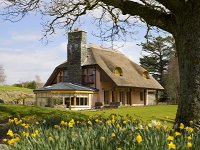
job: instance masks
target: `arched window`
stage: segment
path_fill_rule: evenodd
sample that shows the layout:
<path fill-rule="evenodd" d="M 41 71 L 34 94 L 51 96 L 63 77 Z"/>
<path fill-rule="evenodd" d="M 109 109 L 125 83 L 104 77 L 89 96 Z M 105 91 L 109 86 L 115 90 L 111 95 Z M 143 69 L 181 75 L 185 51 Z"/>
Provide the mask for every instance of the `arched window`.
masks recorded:
<path fill-rule="evenodd" d="M 149 75 L 148 71 L 144 71 L 143 74 L 143 78 L 148 79 L 150 78 Z"/>
<path fill-rule="evenodd" d="M 123 76 L 123 73 L 121 68 L 120 67 L 116 67 L 114 70 L 114 75 L 117 76 Z"/>

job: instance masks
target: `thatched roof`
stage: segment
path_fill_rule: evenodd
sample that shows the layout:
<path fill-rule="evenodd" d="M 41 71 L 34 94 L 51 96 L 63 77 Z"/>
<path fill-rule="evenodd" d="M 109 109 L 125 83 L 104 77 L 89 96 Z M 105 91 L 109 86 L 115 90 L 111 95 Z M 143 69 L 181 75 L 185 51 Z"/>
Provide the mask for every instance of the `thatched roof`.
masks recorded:
<path fill-rule="evenodd" d="M 155 89 L 163 89 L 163 87 L 150 75 L 149 74 L 149 79 L 147 79 L 143 77 L 143 73 L 147 72 L 146 70 L 139 65 L 133 62 L 120 52 L 116 50 L 103 48 L 99 46 L 93 45 L 91 45 L 89 49 L 90 55 L 87 61 L 85 61 L 83 65 L 94 65 L 96 64 L 101 67 L 101 68 L 113 81 L 117 86 L 134 87 L 142 88 Z M 114 71 L 115 67 L 119 67 L 122 69 L 123 75 L 121 76 L 115 76 Z"/>
<path fill-rule="evenodd" d="M 64 62 L 56 67 L 48 79 L 44 86 L 51 85 L 51 84 L 56 77 L 60 70 L 67 70 L 67 61 Z"/>
<path fill-rule="evenodd" d="M 88 49 L 88 56 L 82 65 L 83 68 L 83 66 L 94 65 L 98 65 L 105 73 L 117 86 L 126 87 L 135 87 L 139 88 L 156 89 L 163 89 L 163 87 L 150 75 L 148 75 L 148 79 L 144 78 L 143 74 L 148 72 L 147 71 L 139 65 L 133 62 L 129 59 L 123 54 L 117 50 L 109 49 L 94 45 L 90 45 Z M 67 62 L 64 62 L 64 63 L 55 68 L 54 72 L 52 74 L 45 85 L 49 85 L 56 73 L 60 68 L 66 68 L 67 70 Z M 113 73 L 116 67 L 121 68 L 123 75 L 121 76 L 117 76 Z"/>

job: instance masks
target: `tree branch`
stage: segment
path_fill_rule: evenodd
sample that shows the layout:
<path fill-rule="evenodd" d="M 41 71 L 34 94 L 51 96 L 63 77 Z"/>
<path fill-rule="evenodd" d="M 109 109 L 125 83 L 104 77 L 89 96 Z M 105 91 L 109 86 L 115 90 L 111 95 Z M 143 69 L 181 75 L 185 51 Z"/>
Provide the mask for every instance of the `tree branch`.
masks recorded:
<path fill-rule="evenodd" d="M 99 0 L 102 2 L 108 5 L 110 5 L 121 10 L 124 15 L 129 14 L 132 16 L 139 16 L 145 20 L 148 24 L 152 26 L 156 26 L 171 33 L 175 32 L 174 31 L 173 27 L 175 22 L 175 20 L 172 14 L 168 14 L 158 10 L 156 10 L 150 7 L 148 7 L 144 5 L 137 3 L 138 2 L 120 0 Z"/>
<path fill-rule="evenodd" d="M 178 7 L 179 7 L 179 1 L 177 0 L 155 0 L 164 6 L 172 12 L 175 13 L 176 12 Z"/>

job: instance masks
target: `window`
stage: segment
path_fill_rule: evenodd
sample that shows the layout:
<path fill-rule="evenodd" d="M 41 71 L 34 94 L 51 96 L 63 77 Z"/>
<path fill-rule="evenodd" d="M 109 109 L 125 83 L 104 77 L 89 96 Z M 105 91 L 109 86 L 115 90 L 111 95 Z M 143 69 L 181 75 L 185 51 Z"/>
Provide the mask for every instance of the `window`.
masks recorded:
<path fill-rule="evenodd" d="M 66 82 L 67 82 L 68 73 L 67 70 L 64 70 L 64 77 L 63 81 Z"/>
<path fill-rule="evenodd" d="M 144 96 L 143 92 L 140 92 L 140 101 L 143 101 L 144 100 Z"/>
<path fill-rule="evenodd" d="M 84 96 L 85 97 L 77 96 L 76 99 L 76 106 L 90 105 L 88 103 L 88 97 Z M 74 97 L 71 97 L 71 105 L 74 106 L 75 105 L 74 102 Z"/>
<path fill-rule="evenodd" d="M 148 79 L 149 79 L 149 75 L 148 71 L 144 71 L 143 74 L 143 78 Z"/>
<path fill-rule="evenodd" d="M 88 83 L 93 84 L 95 80 L 95 68 L 87 68 L 83 69 L 82 77 L 83 83 Z"/>
<path fill-rule="evenodd" d="M 109 104 L 109 91 L 104 91 L 104 104 Z"/>
<path fill-rule="evenodd" d="M 114 75 L 117 76 L 123 76 L 123 73 L 121 68 L 120 67 L 116 67 L 114 70 Z"/>

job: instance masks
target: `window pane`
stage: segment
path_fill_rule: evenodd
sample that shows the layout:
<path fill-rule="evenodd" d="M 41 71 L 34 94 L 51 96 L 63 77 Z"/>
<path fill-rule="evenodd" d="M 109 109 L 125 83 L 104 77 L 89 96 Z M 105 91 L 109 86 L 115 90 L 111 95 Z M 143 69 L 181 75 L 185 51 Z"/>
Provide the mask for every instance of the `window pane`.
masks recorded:
<path fill-rule="evenodd" d="M 80 98 L 80 105 L 84 105 L 84 98 Z"/>
<path fill-rule="evenodd" d="M 71 105 L 74 105 L 74 97 L 71 97 Z"/>
<path fill-rule="evenodd" d="M 79 97 L 76 97 L 76 105 L 80 105 L 79 101 Z"/>

